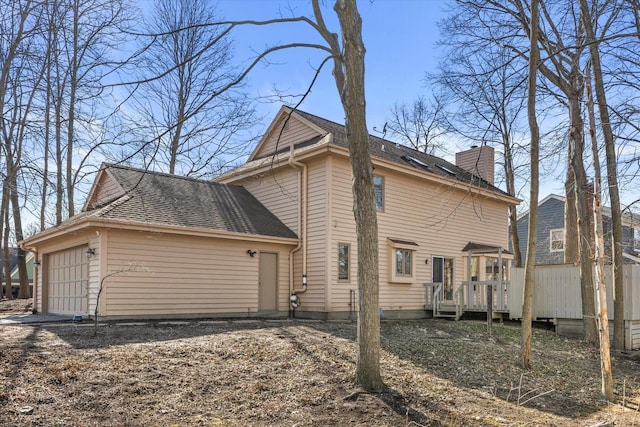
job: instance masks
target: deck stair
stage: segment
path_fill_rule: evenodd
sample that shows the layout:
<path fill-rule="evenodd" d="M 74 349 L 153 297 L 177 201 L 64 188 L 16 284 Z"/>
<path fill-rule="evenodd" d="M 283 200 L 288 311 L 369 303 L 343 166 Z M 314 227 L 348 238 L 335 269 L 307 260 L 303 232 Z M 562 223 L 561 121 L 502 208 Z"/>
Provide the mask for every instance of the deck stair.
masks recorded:
<path fill-rule="evenodd" d="M 456 321 L 460 319 L 463 313 L 463 308 L 460 302 L 462 296 L 459 292 L 455 292 L 454 299 L 444 299 L 444 294 L 442 284 L 436 284 L 433 295 L 433 316 L 440 318 L 454 318 Z"/>

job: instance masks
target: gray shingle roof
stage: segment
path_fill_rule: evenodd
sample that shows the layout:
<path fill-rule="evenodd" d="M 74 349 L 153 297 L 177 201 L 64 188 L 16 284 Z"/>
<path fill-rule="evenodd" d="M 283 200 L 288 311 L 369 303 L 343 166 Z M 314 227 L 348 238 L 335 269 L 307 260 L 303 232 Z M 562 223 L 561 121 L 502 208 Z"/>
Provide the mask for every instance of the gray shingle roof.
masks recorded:
<path fill-rule="evenodd" d="M 99 218 L 212 230 L 236 233 L 289 238 L 296 238 L 295 234 L 243 187 L 223 184 L 114 165 L 103 165 L 124 189 L 125 195 L 113 201 L 84 213 Z"/>
<path fill-rule="evenodd" d="M 442 177 L 459 181 L 468 185 L 472 185 L 490 190 L 507 196 L 507 193 L 475 175 L 441 158 L 421 152 L 406 146 L 371 135 L 369 135 L 370 152 L 372 157 L 382 159 L 423 171 L 429 172 Z M 334 136 L 332 142 L 336 145 L 348 148 L 347 132 L 345 126 L 297 109 L 296 113 Z"/>

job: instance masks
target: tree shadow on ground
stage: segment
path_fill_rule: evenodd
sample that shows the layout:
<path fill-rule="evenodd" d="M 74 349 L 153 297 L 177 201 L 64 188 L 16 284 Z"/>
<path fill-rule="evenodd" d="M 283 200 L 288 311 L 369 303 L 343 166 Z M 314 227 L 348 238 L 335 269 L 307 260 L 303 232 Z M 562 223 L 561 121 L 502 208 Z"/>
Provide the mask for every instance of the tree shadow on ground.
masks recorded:
<path fill-rule="evenodd" d="M 413 364 L 428 374 L 448 381 L 458 388 L 485 393 L 489 392 L 493 396 L 516 407 L 522 406 L 563 417 L 576 418 L 587 417 L 600 411 L 605 402 L 601 401 L 597 405 L 582 398 L 583 390 L 555 390 L 550 388 L 540 388 L 540 383 L 548 379 L 562 384 L 564 379 L 560 371 L 551 373 L 552 378 L 543 378 L 548 372 L 526 371 L 511 360 L 500 360 L 498 365 L 481 370 L 468 369 L 472 365 L 482 366 L 486 362 L 482 359 L 484 350 L 479 350 L 478 339 L 465 337 L 462 331 L 456 336 L 456 323 L 445 320 L 426 320 L 406 322 L 383 322 L 381 329 L 381 346 L 383 350 Z M 598 359 L 584 361 L 573 361 L 575 370 L 584 374 L 588 370 L 600 375 Z M 492 337 L 485 336 L 492 343 L 487 346 L 488 351 L 507 348 L 518 356 L 520 350 Z M 339 337 L 356 341 L 355 328 L 333 328 L 327 332 Z M 449 333 L 438 335 L 437 322 L 446 322 Z M 408 331 L 422 330 L 422 333 L 397 334 L 392 330 L 400 327 Z M 438 344 L 455 341 L 456 345 L 444 347 Z M 444 353 L 430 357 L 432 352 Z M 430 333 L 424 333 L 425 329 L 430 329 Z M 468 374 L 459 374 L 469 370 Z"/>
<path fill-rule="evenodd" d="M 488 380 L 502 384 L 490 390 L 493 396 L 517 407 L 519 402 L 514 402 L 516 391 L 506 385 L 515 382 L 525 372 L 508 360 L 504 360 L 498 370 L 493 373 L 489 366 L 483 371 L 460 376 L 460 369 L 465 368 L 465 364 L 481 364 L 483 355 L 477 351 L 478 343 L 461 336 L 456 336 L 455 327 L 450 326 L 448 330 L 451 335 L 439 336 L 433 333 L 432 329 L 437 331 L 437 321 L 428 320 L 420 322 L 384 322 L 381 328 L 383 350 L 410 363 L 429 375 L 447 380 L 456 387 L 473 392 L 487 393 Z M 133 324 L 116 323 L 99 325 L 97 335 L 93 337 L 93 327 L 89 324 L 42 325 L 33 327 L 34 331 L 24 345 L 33 348 L 37 335 L 35 331 L 44 330 L 56 335 L 74 349 L 98 349 L 129 344 L 170 341 L 174 340 L 237 333 L 244 331 L 278 329 L 273 335 L 286 337 L 288 328 L 304 326 L 319 333 L 353 341 L 357 338 L 355 323 L 318 322 L 299 320 L 245 320 L 188 321 L 172 322 L 141 322 Z M 577 390 L 560 390 L 537 398 L 525 406 L 564 417 L 585 417 L 599 411 L 602 407 L 593 404 L 593 400 L 576 398 Z M 397 413 L 418 424 L 424 424 L 427 415 L 406 402 L 419 400 L 421 406 L 440 419 L 447 416 L 448 411 L 445 407 L 416 396 L 405 396 L 392 389 L 388 389 L 376 396 Z M 312 361 L 316 355 L 303 339 L 296 338 L 297 342 L 293 342 L 299 352 L 304 352 Z M 581 369 L 590 370 L 597 369 L 598 361 L 588 361 Z M 456 347 L 442 347 L 437 345 L 446 341 L 455 342 Z M 449 354 L 436 354 L 440 359 L 424 356 L 432 352 L 445 352 Z M 506 350 L 503 344 L 495 342 L 495 350 Z M 531 390 L 520 389 L 516 393 L 522 394 Z M 465 354 L 468 358 L 459 360 L 458 357 Z M 431 332 L 425 333 L 428 328 Z"/>

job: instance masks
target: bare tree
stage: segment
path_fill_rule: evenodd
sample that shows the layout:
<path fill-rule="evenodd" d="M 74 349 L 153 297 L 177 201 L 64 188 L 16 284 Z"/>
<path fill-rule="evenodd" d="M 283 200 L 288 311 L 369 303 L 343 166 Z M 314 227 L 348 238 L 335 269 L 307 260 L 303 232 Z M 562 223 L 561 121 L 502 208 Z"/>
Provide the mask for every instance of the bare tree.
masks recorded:
<path fill-rule="evenodd" d="M 592 209 L 595 241 L 594 250 L 597 318 L 599 329 L 599 345 L 601 361 L 602 394 L 609 401 L 613 401 L 613 384 L 610 354 L 610 345 L 605 274 L 605 260 L 601 189 L 601 180 L 599 152 L 596 134 L 596 123 L 591 85 L 591 70 L 589 66 L 586 71 L 587 107 L 589 123 L 589 129 L 594 167 L 594 197 Z M 581 0 L 582 13 L 588 12 L 586 2 Z"/>
<path fill-rule="evenodd" d="M 593 12 L 589 10 L 586 0 L 580 0 L 580 5 L 582 16 L 582 22 L 586 35 L 586 40 L 589 46 L 591 65 L 602 130 L 605 146 L 608 185 L 611 208 L 612 234 L 611 244 L 612 248 L 614 288 L 614 347 L 619 350 L 623 350 L 625 345 L 624 330 L 624 297 L 623 274 L 622 241 L 622 215 L 620 201 L 615 142 L 610 119 L 600 57 L 599 44 L 594 31 Z M 598 153 L 595 146 L 593 155 L 594 171 L 598 176 L 600 172 Z M 600 189 L 596 187 L 595 192 L 596 198 L 600 198 Z M 611 14 L 610 20 L 618 14 L 618 9 Z M 596 186 L 600 187 L 599 178 L 596 177 Z M 597 232 L 595 238 L 599 238 Z"/>
<path fill-rule="evenodd" d="M 530 20 L 531 24 L 529 58 L 528 99 L 527 104 L 528 118 L 531 136 L 531 163 L 530 205 L 529 216 L 527 252 L 525 271 L 524 296 L 522 316 L 522 366 L 526 369 L 531 369 L 532 316 L 535 279 L 535 259 L 537 239 L 538 196 L 539 188 L 539 129 L 536 117 L 536 92 L 539 57 L 538 38 L 539 13 L 537 0 L 532 0 Z"/>
<path fill-rule="evenodd" d="M 240 136 L 256 123 L 254 110 L 248 98 L 237 85 L 227 90 L 221 91 L 235 76 L 232 65 L 233 49 L 228 35 L 222 36 L 220 28 L 201 24 L 219 21 L 210 3 L 203 0 L 155 1 L 154 15 L 148 24 L 148 32 L 159 35 L 144 51 L 141 67 L 145 77 L 161 76 L 146 84 L 136 93 L 138 109 L 144 124 L 140 130 L 145 133 L 140 139 L 146 141 L 153 139 L 159 146 L 153 161 L 171 174 L 179 173 L 190 176 L 211 176 L 219 174 L 225 163 L 233 162 L 246 153 L 247 146 L 246 141 L 239 140 Z M 139 124 L 139 118 L 133 117 Z"/>
<path fill-rule="evenodd" d="M 565 262 L 575 263 L 580 266 L 582 303 L 585 337 L 589 342 L 596 343 L 598 338 L 595 320 L 595 306 L 593 284 L 591 250 L 591 235 L 592 231 L 589 204 L 592 192 L 588 184 L 584 164 L 584 124 L 581 107 L 584 94 L 584 81 L 581 61 L 585 46 L 579 13 L 566 2 L 540 2 L 540 24 L 537 30 L 540 49 L 545 55 L 538 68 L 541 74 L 562 99 L 568 109 L 569 117 L 567 178 L 565 185 L 566 198 L 565 209 Z M 503 43 L 520 56 L 527 58 L 528 50 L 518 43 L 518 25 L 520 29 L 519 35 L 529 37 L 532 30 L 531 23 L 527 18 L 530 14 L 528 6 L 518 0 L 499 1 L 495 0 L 485 0 L 472 3 L 472 10 L 481 15 L 482 26 L 488 30 L 484 37 L 492 43 Z"/>
<path fill-rule="evenodd" d="M 42 9 L 30 1 L 4 4 L 0 31 L 2 35 L 1 44 L 0 100 L 1 138 L 4 157 L 4 168 L 6 173 L 3 181 L 2 216 L 4 223 L 4 233 L 5 255 L 9 245 L 9 219 L 11 214 L 14 226 L 13 233 L 16 240 L 22 240 L 23 236 L 18 179 L 22 165 L 25 140 L 29 132 L 31 112 L 34 104 L 34 99 L 44 75 L 45 68 L 39 57 L 35 40 L 39 30 Z M 17 265 L 20 276 L 20 285 L 18 298 L 30 298 L 28 282 L 25 251 L 21 248 L 17 248 Z M 8 270 L 7 277 L 11 274 Z"/>
<path fill-rule="evenodd" d="M 411 105 L 396 103 L 391 110 L 391 117 L 382 132 L 389 131 L 390 135 L 398 138 L 400 142 L 419 151 L 430 154 L 435 154 L 444 150 L 444 145 L 441 139 L 446 133 L 445 107 L 442 98 L 433 94 L 429 99 L 421 95 L 413 101 Z"/>
<path fill-rule="evenodd" d="M 437 74 L 430 76 L 431 81 L 441 87 L 451 104 L 457 106 L 450 115 L 448 127 L 451 132 L 469 140 L 482 144 L 488 143 L 497 146 L 502 155 L 502 175 L 507 192 L 514 196 L 518 196 L 517 179 L 523 184 L 529 180 L 520 176 L 521 170 L 525 170 L 530 160 L 524 158 L 528 147 L 520 142 L 524 136 L 521 123 L 526 99 L 524 83 L 526 79 L 524 62 L 509 49 L 503 47 L 487 46 L 485 50 L 478 51 L 474 41 L 469 39 L 465 28 L 460 28 L 455 20 L 441 22 L 442 32 L 449 36 L 440 43 L 447 49 L 446 60 L 441 63 Z M 517 229 L 517 206 L 509 206 L 510 235 L 514 254 L 515 266 L 522 267 L 522 257 Z"/>
<path fill-rule="evenodd" d="M 45 37 L 48 48 L 47 58 L 52 62 L 48 70 L 50 90 L 48 106 L 51 110 L 46 113 L 53 116 L 53 139 L 55 143 L 51 150 L 55 160 L 55 223 L 59 224 L 64 218 L 75 214 L 75 194 L 80 189 L 85 173 L 84 169 L 90 157 L 103 142 L 101 125 L 109 113 L 101 110 L 107 97 L 104 79 L 122 64 L 114 58 L 114 52 L 123 39 L 123 30 L 129 23 L 132 7 L 124 0 L 115 0 L 106 3 L 100 0 L 54 0 L 47 9 L 49 16 Z M 50 137 L 46 144 L 51 145 Z M 62 211 L 66 204 L 66 212 Z"/>

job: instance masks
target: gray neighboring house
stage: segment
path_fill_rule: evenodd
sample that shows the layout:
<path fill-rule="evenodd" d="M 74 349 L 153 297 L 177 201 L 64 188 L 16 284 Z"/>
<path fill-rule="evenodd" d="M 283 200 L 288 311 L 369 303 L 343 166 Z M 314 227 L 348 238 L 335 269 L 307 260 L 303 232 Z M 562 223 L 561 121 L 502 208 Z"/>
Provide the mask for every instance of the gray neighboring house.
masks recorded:
<path fill-rule="evenodd" d="M 564 217 L 565 197 L 554 194 L 550 194 L 538 203 L 538 220 L 536 260 L 536 265 L 564 264 L 564 250 L 565 234 Z M 623 251 L 626 263 L 640 263 L 640 219 L 637 215 L 623 214 Z M 526 254 L 529 214 L 528 210 L 518 217 L 517 226 L 520 250 L 522 255 L 524 265 Z M 603 207 L 603 227 L 605 235 L 605 251 L 609 256 L 611 252 L 611 212 L 609 207 Z"/>

